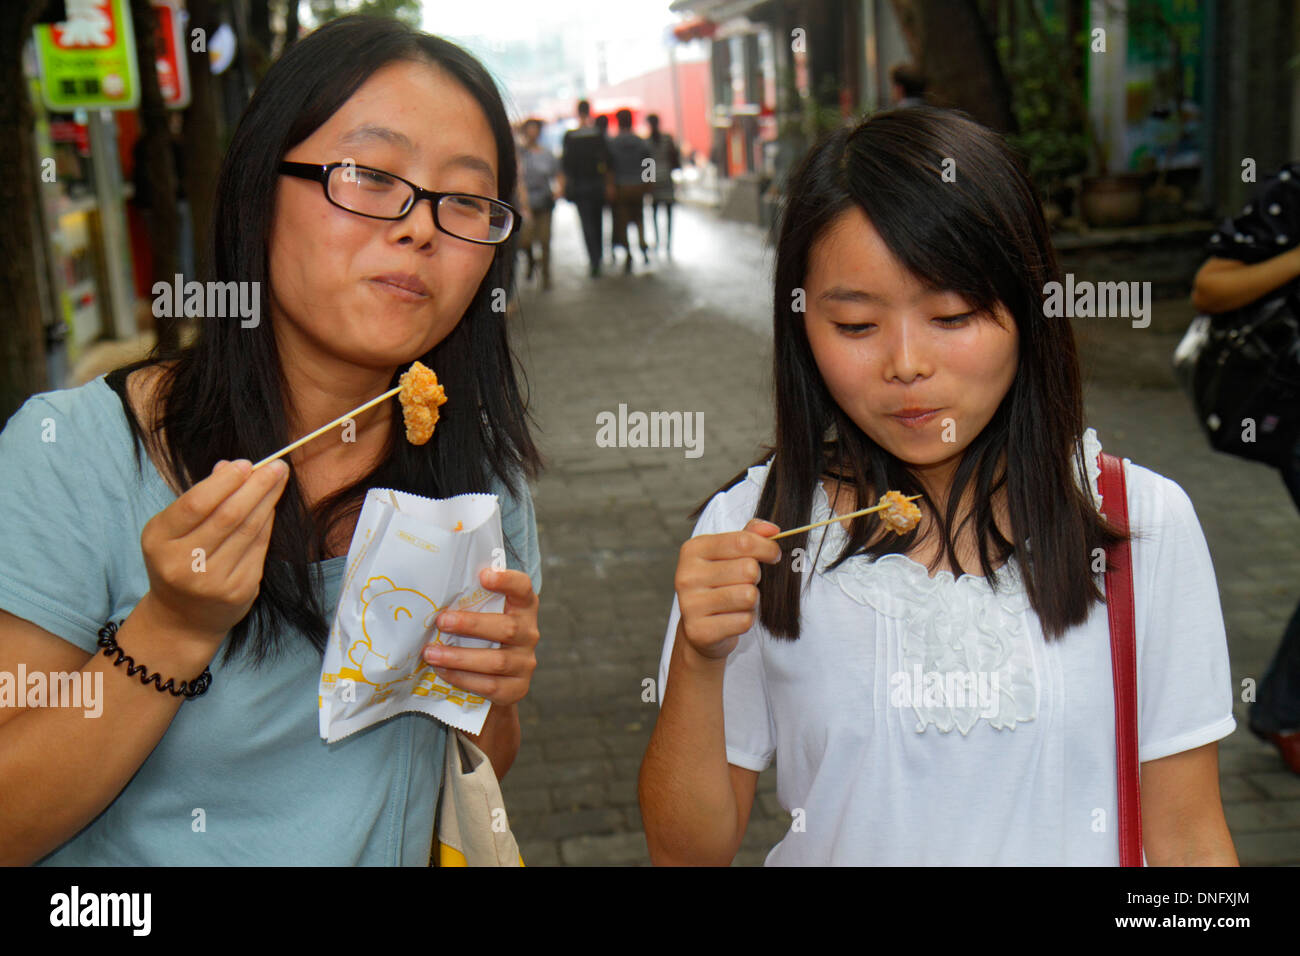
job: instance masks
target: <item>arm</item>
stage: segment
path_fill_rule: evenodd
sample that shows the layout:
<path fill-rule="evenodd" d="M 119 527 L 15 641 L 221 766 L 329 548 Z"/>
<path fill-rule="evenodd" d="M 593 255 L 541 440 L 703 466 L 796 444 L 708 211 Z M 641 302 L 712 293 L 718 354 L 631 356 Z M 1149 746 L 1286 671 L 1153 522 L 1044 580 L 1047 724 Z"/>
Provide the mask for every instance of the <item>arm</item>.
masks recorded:
<path fill-rule="evenodd" d="M 565 173 L 560 162 L 555 162 L 554 165 L 552 179 L 553 195 L 557 196 L 563 196 L 565 191 Z"/>
<path fill-rule="evenodd" d="M 698 534 L 683 545 L 675 578 L 680 617 L 673 641 L 660 712 L 639 775 L 638 794 L 651 861 L 658 865 L 730 865 L 741 842 L 751 813 L 758 773 L 728 763 L 724 713 L 723 683 L 728 657 L 755 623 L 761 573 L 759 562 L 775 563 L 782 559 L 779 544 L 769 538 L 780 529 L 768 522 L 752 519 L 743 531 L 718 534 Z"/>
<path fill-rule="evenodd" d="M 1217 760 L 1217 741 L 1200 747 L 1141 764 L 1141 803 L 1144 850 L 1150 866 L 1238 866 L 1238 860 L 1222 809 Z"/>
<path fill-rule="evenodd" d="M 561 162 L 561 169 L 564 176 L 568 177 L 572 177 L 572 170 L 573 156 L 570 139 L 572 132 L 570 131 L 565 134 L 562 145 Z"/>
<path fill-rule="evenodd" d="M 688 646 L 679 623 L 661 710 L 639 774 L 638 794 L 650 857 L 654 865 L 730 865 L 742 841 L 754 801 L 758 773 L 727 763 L 723 717 L 722 683 L 725 660 L 704 658 Z"/>
<path fill-rule="evenodd" d="M 102 811 L 128 783 L 162 737 L 183 700 L 140 683 L 105 654 L 88 654 L 32 623 L 7 613 L 0 615 L 0 670 L 80 672 L 102 696 L 99 717 L 88 719 L 79 708 L 0 709 L 0 863 L 29 865 L 66 842 Z M 140 540 L 151 587 L 116 633 L 120 649 L 148 668 L 176 681 L 196 678 L 214 655 L 229 629 L 249 612 L 259 588 L 276 505 L 287 482 L 288 467 L 271 465 L 258 475 L 247 461 L 232 465 L 222 464 L 147 523 Z M 209 557 L 201 574 L 193 568 L 191 556 L 196 545 Z"/>
<path fill-rule="evenodd" d="M 1195 278 L 1191 302 L 1198 311 L 1213 313 L 1230 311 L 1250 303 L 1285 284 L 1300 275 L 1300 245 L 1271 258 L 1251 265 L 1232 259 L 1211 257 L 1202 265 Z"/>
<path fill-rule="evenodd" d="M 30 865 L 56 849 L 87 825 L 115 799 L 157 745 L 184 701 L 127 676 L 125 663 L 115 666 L 105 654 L 91 655 L 32 623 L 0 611 L 0 669 L 13 675 L 21 663 L 29 673 L 79 672 L 83 685 L 96 689 L 97 719 L 79 707 L 0 707 L 0 865 Z M 147 595 L 116 632 L 119 646 L 153 670 L 178 680 L 198 677 L 219 645 L 184 633 L 157 617 Z"/>
<path fill-rule="evenodd" d="M 518 754 L 521 738 L 517 704 L 511 704 L 504 706 L 492 705 L 479 736 L 468 735 L 488 757 L 499 780 L 503 779 Z"/>

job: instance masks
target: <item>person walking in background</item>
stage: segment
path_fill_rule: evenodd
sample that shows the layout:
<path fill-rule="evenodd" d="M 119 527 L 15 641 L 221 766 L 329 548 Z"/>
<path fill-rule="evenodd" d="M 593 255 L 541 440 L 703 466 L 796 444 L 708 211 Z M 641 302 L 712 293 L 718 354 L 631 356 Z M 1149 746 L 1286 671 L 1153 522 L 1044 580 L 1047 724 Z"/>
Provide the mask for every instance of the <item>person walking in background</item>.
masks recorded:
<path fill-rule="evenodd" d="M 1290 163 L 1260 185 L 1258 193 L 1235 219 L 1227 219 L 1208 240 L 1209 257 L 1195 276 L 1192 303 L 1199 311 L 1215 314 L 1245 308 L 1277 290 L 1291 284 L 1293 292 L 1300 288 L 1300 179 L 1300 163 Z M 1292 616 L 1250 708 L 1249 725 L 1253 734 L 1277 747 L 1290 770 L 1300 775 L 1300 604 Z M 1282 477 L 1296 507 L 1300 510 L 1300 439 L 1281 468 Z"/>
<path fill-rule="evenodd" d="M 680 152 L 671 135 L 661 132 L 659 115 L 650 113 L 646 118 L 650 129 L 648 144 L 654 163 L 654 175 L 651 196 L 652 222 L 654 226 L 656 250 L 662 249 L 671 258 L 672 215 L 675 198 L 672 171 L 681 168 Z M 658 212 L 661 205 L 665 208 L 666 227 L 662 243 L 660 233 Z"/>
<path fill-rule="evenodd" d="M 898 63 L 891 69 L 890 74 L 893 105 L 897 108 L 926 105 L 924 97 L 927 82 L 924 75 L 915 65 L 908 63 Z"/>
<path fill-rule="evenodd" d="M 608 161 L 605 138 L 592 121 L 589 101 L 582 100 L 577 103 L 579 127 L 566 133 L 563 142 L 561 163 L 565 185 L 564 197 L 577 206 L 589 258 L 591 277 L 599 277 L 603 245 L 602 210 L 605 196 Z"/>
<path fill-rule="evenodd" d="M 612 221 L 608 223 L 608 230 L 606 226 L 607 221 L 612 219 L 612 206 L 614 195 L 612 173 L 607 164 L 601 206 L 602 240 L 607 233 L 612 235 Z M 605 115 L 599 115 L 594 119 L 594 124 L 607 151 L 609 143 L 609 117 Z M 613 261 L 613 253 L 612 246 L 607 250 L 602 244 L 602 254 L 608 251 L 611 265 Z"/>
<path fill-rule="evenodd" d="M 551 289 L 550 251 L 551 216 L 554 205 L 553 181 L 560 175 L 559 166 L 553 154 L 538 142 L 543 123 L 534 117 L 523 124 L 524 142 L 520 152 L 525 192 L 532 226 L 531 235 L 525 247 L 528 261 L 527 279 L 533 277 L 536 265 L 534 246 L 540 245 L 542 289 Z"/>
<path fill-rule="evenodd" d="M 635 224 L 639 244 L 645 263 L 649 263 L 648 248 L 644 235 L 643 207 L 649 184 L 643 176 L 648 168 L 647 160 L 651 159 L 651 152 L 647 142 L 632 131 L 632 116 L 629 109 L 620 109 L 616 115 L 619 131 L 608 144 L 614 182 L 612 246 L 623 246 L 626 253 L 624 272 L 631 273 L 633 263 L 628 234 L 628 223 Z"/>

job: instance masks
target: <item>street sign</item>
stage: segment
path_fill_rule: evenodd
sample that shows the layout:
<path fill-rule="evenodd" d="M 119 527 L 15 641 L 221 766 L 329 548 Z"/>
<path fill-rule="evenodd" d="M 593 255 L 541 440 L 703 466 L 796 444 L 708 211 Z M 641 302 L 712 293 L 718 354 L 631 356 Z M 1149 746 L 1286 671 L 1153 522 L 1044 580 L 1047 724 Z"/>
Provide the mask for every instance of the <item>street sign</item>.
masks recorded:
<path fill-rule="evenodd" d="M 157 23 L 155 45 L 159 86 L 166 106 L 175 109 L 182 109 L 188 106 L 190 101 L 190 88 L 182 24 L 185 14 L 180 9 L 177 0 L 153 0 Z"/>
<path fill-rule="evenodd" d="M 50 111 L 67 112 L 80 108 L 132 109 L 138 106 L 139 88 L 134 38 L 127 0 L 66 0 L 67 20 L 55 25 L 39 25 L 34 28 L 35 43 L 40 71 L 42 95 Z"/>

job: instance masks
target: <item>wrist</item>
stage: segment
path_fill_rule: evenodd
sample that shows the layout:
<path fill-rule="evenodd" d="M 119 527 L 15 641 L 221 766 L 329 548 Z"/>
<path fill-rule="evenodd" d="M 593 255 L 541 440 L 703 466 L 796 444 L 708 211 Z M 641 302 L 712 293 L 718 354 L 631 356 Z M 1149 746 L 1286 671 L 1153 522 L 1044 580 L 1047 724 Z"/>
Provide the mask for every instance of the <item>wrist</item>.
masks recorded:
<path fill-rule="evenodd" d="M 677 633 L 677 642 L 681 647 L 681 658 L 685 667 L 700 674 L 721 674 L 724 669 L 728 655 L 712 656 L 704 654 L 697 650 L 685 635 L 683 625 L 679 622 Z"/>
<path fill-rule="evenodd" d="M 141 684 L 152 684 L 157 691 L 169 693 L 174 697 L 192 699 L 205 693 L 211 683 L 211 674 L 207 667 L 196 677 L 177 680 L 176 676 L 166 677 L 160 669 L 150 671 L 148 666 L 138 661 L 117 642 L 117 634 L 120 628 L 118 623 L 111 620 L 99 630 L 97 645 L 105 657 L 112 657 L 112 667 L 124 665 L 127 677 L 139 677 Z M 136 643 L 134 639 L 140 635 L 140 631 L 132 631 L 132 644 Z"/>
<path fill-rule="evenodd" d="M 149 635 L 166 635 L 166 644 L 187 662 L 192 661 L 197 663 L 196 675 L 209 663 L 225 636 L 225 632 L 215 634 L 184 620 L 164 604 L 150 591 L 145 594 L 127 619 L 128 623 L 135 623 L 137 629 Z"/>

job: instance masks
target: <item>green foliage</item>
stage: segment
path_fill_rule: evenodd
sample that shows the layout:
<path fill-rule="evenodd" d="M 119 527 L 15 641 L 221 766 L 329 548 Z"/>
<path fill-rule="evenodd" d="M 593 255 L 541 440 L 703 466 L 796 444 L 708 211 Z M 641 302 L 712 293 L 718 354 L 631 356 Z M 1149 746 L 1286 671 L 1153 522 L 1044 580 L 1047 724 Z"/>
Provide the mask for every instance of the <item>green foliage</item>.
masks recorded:
<path fill-rule="evenodd" d="M 1089 139 L 1080 109 L 1082 94 L 1076 78 L 1069 76 L 1059 52 L 1064 46 L 1063 38 L 1048 38 L 1031 29 L 1020 34 L 1020 41 L 1014 53 L 1009 37 L 998 38 L 999 57 L 1012 90 L 1012 106 L 1021 132 L 1007 137 L 1010 143 L 1025 155 L 1030 175 L 1044 198 L 1057 194 L 1066 178 L 1083 170 L 1088 160 Z M 1076 42 L 1082 45 L 1087 40 L 1081 35 Z"/>
<path fill-rule="evenodd" d="M 837 105 L 826 105 L 835 102 L 839 87 L 834 77 L 823 77 L 818 87 L 819 96 L 799 93 L 793 71 L 787 68 L 780 72 L 779 80 L 785 91 L 784 101 L 795 109 L 784 111 L 777 134 L 782 138 L 795 139 L 808 143 L 815 142 L 824 134 L 840 126 L 845 121 Z"/>
<path fill-rule="evenodd" d="M 307 0 L 313 16 L 317 22 L 322 23 L 352 13 L 359 13 L 393 17 L 417 28 L 422 24 L 422 12 L 420 0 Z"/>

